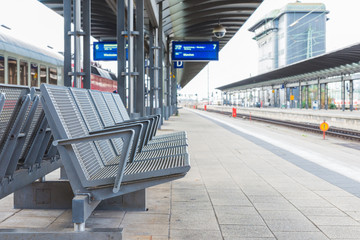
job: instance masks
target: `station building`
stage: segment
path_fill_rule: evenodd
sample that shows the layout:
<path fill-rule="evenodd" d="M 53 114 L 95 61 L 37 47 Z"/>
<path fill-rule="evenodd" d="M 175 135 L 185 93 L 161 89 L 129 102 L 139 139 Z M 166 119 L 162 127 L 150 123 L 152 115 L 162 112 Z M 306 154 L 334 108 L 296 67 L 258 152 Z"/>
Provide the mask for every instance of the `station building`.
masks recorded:
<path fill-rule="evenodd" d="M 325 53 L 326 49 L 326 15 L 328 12 L 324 4 L 320 3 L 305 3 L 298 2 L 294 3 L 289 3 L 281 9 L 276 9 L 272 11 L 250 28 L 249 31 L 254 32 L 255 35 L 253 39 L 256 40 L 259 48 L 259 57 L 258 64 L 259 74 L 266 72 L 315 56 Z"/>

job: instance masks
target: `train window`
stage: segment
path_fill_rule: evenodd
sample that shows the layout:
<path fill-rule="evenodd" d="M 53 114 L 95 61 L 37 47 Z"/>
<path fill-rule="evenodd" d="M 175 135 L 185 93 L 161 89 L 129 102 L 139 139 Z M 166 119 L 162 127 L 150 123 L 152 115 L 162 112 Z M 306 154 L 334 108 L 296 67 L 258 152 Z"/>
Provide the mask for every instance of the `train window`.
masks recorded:
<path fill-rule="evenodd" d="M 4 59 L 5 60 L 3 56 L 0 56 L 0 83 L 5 83 L 5 79 L 4 70 L 5 63 Z"/>
<path fill-rule="evenodd" d="M 38 87 L 38 64 L 34 63 L 31 63 L 31 86 L 34 87 Z"/>
<path fill-rule="evenodd" d="M 41 83 L 46 83 L 46 66 L 41 65 L 40 68 L 40 83 L 43 84 Z"/>
<path fill-rule="evenodd" d="M 10 57 L 8 59 L 8 83 L 11 84 L 17 85 L 17 59 Z"/>
<path fill-rule="evenodd" d="M 49 68 L 49 84 L 52 84 L 57 85 L 57 69 L 55 68 Z"/>
<path fill-rule="evenodd" d="M 24 61 L 25 60 L 20 60 L 20 85 L 23 85 L 27 86 L 28 84 L 28 62 Z"/>

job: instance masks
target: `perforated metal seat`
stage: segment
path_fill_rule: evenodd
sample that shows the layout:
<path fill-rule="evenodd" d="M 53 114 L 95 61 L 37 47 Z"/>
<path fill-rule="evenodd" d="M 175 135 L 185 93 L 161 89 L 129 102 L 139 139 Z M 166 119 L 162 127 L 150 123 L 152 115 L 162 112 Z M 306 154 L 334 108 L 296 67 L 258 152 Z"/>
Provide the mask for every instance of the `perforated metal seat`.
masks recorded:
<path fill-rule="evenodd" d="M 130 118 L 122 101 L 119 95 L 118 94 L 110 93 L 103 93 L 105 100 L 106 98 L 106 103 L 109 105 L 113 105 L 116 107 L 108 107 L 115 110 L 111 112 L 112 115 L 116 117 L 113 118 L 121 118 L 125 120 L 130 120 Z M 159 136 L 155 136 L 158 125 L 158 122 L 155 127 L 155 130 L 153 136 L 151 136 L 151 141 L 157 139 L 158 141 L 162 141 L 166 142 L 169 140 L 165 138 L 170 138 L 175 140 L 179 140 L 186 139 L 186 133 L 184 132 L 173 133 L 165 134 Z M 111 102 L 110 94 L 112 97 L 113 102 L 112 100 Z M 117 112 L 116 109 L 117 109 L 119 110 Z"/>

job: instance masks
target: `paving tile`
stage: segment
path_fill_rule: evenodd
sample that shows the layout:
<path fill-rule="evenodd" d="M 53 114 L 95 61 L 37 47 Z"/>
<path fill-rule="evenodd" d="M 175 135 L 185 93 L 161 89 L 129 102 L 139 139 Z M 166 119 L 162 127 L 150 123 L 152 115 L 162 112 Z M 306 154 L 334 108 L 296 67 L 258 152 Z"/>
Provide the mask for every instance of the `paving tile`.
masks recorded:
<path fill-rule="evenodd" d="M 120 218 L 110 218 L 104 217 L 106 218 L 96 217 L 90 217 L 86 222 L 86 227 L 91 228 L 118 228 L 120 225 L 122 219 Z"/>
<path fill-rule="evenodd" d="M 263 218 L 266 220 L 272 220 L 270 219 L 277 220 L 306 220 L 306 218 L 301 212 L 296 210 L 294 211 L 280 211 L 264 210 L 260 210 L 259 212 L 262 218 Z"/>
<path fill-rule="evenodd" d="M 360 226 L 360 223 L 352 218 L 351 217 L 333 216 L 309 216 L 309 219 L 316 225 L 338 226 L 349 226 L 353 225 L 356 226 Z"/>
<path fill-rule="evenodd" d="M 233 236 L 245 238 L 270 238 L 274 236 L 266 226 L 253 226 L 233 225 L 220 225 L 222 233 L 224 237 L 231 237 Z"/>
<path fill-rule="evenodd" d="M 280 204 L 274 203 L 254 203 L 255 208 L 259 211 L 264 210 L 274 210 L 281 211 L 292 210 L 296 210 L 296 208 L 292 205 L 289 203 L 284 203 Z"/>
<path fill-rule="evenodd" d="M 266 222 L 266 223 L 269 228 L 274 232 L 314 232 L 318 230 L 315 225 L 310 222 L 309 220 L 305 219 L 300 219 L 302 220 L 296 219 L 290 219 L 284 220 L 280 219 L 269 219 L 264 221 Z"/>
<path fill-rule="evenodd" d="M 216 214 L 231 214 L 235 213 L 239 215 L 258 215 L 258 214 L 257 210 L 253 207 L 246 206 L 232 205 L 234 206 L 228 205 L 216 205 L 214 207 Z"/>
<path fill-rule="evenodd" d="M 36 210 L 30 209 L 24 209 L 16 213 L 16 217 L 52 217 L 56 218 L 63 214 L 65 210 L 51 210 L 45 209 L 47 210 L 39 209 L 34 209 Z"/>
<path fill-rule="evenodd" d="M 252 226 L 261 225 L 265 225 L 265 223 L 261 217 L 260 216 L 260 215 L 251 214 L 247 215 L 243 214 L 236 214 L 235 212 L 231 214 L 227 213 L 217 214 L 217 217 L 219 224 L 228 224 L 245 225 Z"/>
<path fill-rule="evenodd" d="M 320 230 L 325 234 L 331 239 L 359 239 L 360 233 L 360 227 L 356 226 L 319 226 Z"/>
<path fill-rule="evenodd" d="M 10 211 L 1 211 L 0 214 L 0 222 L 1 222 L 14 215 L 16 212 Z"/>
<path fill-rule="evenodd" d="M 200 230 L 202 231 L 196 230 L 192 230 L 190 229 L 185 231 L 183 230 L 170 229 L 170 239 L 173 240 L 221 240 L 223 239 L 221 234 L 219 230 L 218 231 L 206 230 Z"/>
<path fill-rule="evenodd" d="M 124 217 L 125 213 L 124 211 L 114 210 L 96 210 L 92 213 L 91 217 L 94 218 L 118 218 L 122 219 Z"/>
<path fill-rule="evenodd" d="M 14 216 L 14 217 L 9 218 L 4 221 L 0 224 L 0 228 L 45 228 L 49 226 L 56 218 L 54 217 L 18 217 Z"/>
<path fill-rule="evenodd" d="M 170 216 L 167 214 L 159 214 L 153 213 L 155 214 L 147 213 L 147 214 L 132 212 L 127 212 L 124 217 L 122 223 L 123 224 L 135 222 L 141 224 L 162 224 L 166 225 L 170 222 L 169 221 Z"/>
<path fill-rule="evenodd" d="M 212 210 L 213 208 L 210 201 L 203 201 L 205 202 L 199 201 L 186 202 L 180 201 L 173 201 L 172 204 L 171 209 L 172 207 L 172 211 L 183 211 L 202 210 Z"/>
<path fill-rule="evenodd" d="M 195 201 L 208 201 L 209 199 L 207 194 L 205 190 L 204 189 L 200 191 L 194 191 L 191 189 L 176 189 L 172 194 L 172 200 L 175 201 L 190 201 L 188 202 Z"/>
<path fill-rule="evenodd" d="M 319 231 L 315 232 L 274 232 L 275 235 L 278 240 L 330 240 L 324 234 Z"/>
<path fill-rule="evenodd" d="M 327 208 L 309 208 L 303 207 L 305 208 L 299 208 L 302 213 L 307 216 L 346 216 L 346 214 L 342 211 L 337 208 L 333 207 Z"/>
<path fill-rule="evenodd" d="M 178 211 L 173 211 L 171 217 L 170 222 L 172 229 L 191 229 L 212 230 L 217 230 L 218 228 L 218 223 L 217 223 L 215 215 L 213 211 L 203 210 L 196 210 L 198 211 L 194 211 L 189 214 L 188 212 Z M 206 219 L 206 221 L 203 220 Z"/>
<path fill-rule="evenodd" d="M 224 237 L 224 240 L 274 240 L 277 238 L 270 237 L 272 238 L 265 237 L 267 238 L 249 238 L 245 237 L 247 238 L 236 236 L 230 236 L 228 237 Z"/>
<path fill-rule="evenodd" d="M 167 236 L 168 234 L 169 229 L 169 225 L 159 224 L 145 224 L 131 223 L 123 225 L 121 223 L 120 227 L 124 229 L 123 230 L 124 235 L 133 236 Z"/>

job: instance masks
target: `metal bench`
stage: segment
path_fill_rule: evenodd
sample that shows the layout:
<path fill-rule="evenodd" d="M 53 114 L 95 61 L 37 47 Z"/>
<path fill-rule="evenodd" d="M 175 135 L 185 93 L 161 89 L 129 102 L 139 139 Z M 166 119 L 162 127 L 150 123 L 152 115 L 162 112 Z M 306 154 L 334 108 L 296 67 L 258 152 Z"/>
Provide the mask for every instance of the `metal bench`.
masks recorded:
<path fill-rule="evenodd" d="M 50 135 L 44 126 L 44 114 L 39 99 L 39 91 L 22 86 L 6 85 L 0 85 L 0 91 L 3 97 L 1 102 L 2 108 L 0 116 L 0 199 L 43 177 L 52 171 L 61 166 L 60 160 L 54 159 L 47 161 L 42 161 L 46 148 L 42 147 L 49 142 L 49 137 L 45 138 L 45 135 Z"/>
<path fill-rule="evenodd" d="M 186 139 L 178 139 L 177 141 L 169 142 L 164 141 L 160 143 L 138 147 L 137 153 L 135 156 L 134 160 L 141 160 L 145 159 L 162 157 L 166 157 L 184 154 L 187 154 L 187 143 Z M 111 114 L 110 108 L 108 108 L 106 102 L 104 97 L 103 99 L 103 92 L 92 90 L 88 90 L 90 95 L 93 100 L 94 104 L 94 108 L 96 108 L 99 113 L 99 117 L 104 121 L 102 122 L 108 122 L 107 125 L 110 126 L 114 126 L 116 125 Z M 79 94 L 87 94 L 81 90 L 77 90 L 76 93 Z M 144 120 L 135 120 L 132 122 L 140 122 Z M 98 126 L 99 128 L 102 126 Z"/>
<path fill-rule="evenodd" d="M 187 139 L 186 132 L 179 132 L 167 134 L 159 135 L 160 136 L 155 136 L 156 134 L 157 126 L 156 129 L 150 139 L 151 140 L 157 140 L 157 142 L 165 141 L 165 142 L 184 139 Z M 112 114 L 115 115 L 120 114 L 121 117 L 125 120 L 130 120 L 130 118 L 124 105 L 119 95 L 120 94 L 112 94 L 113 100 L 118 110 L 119 111 L 112 111 Z M 109 104 L 111 104 L 111 101 L 105 101 Z M 159 120 L 157 125 L 158 127 L 159 122 Z M 151 142 L 154 143 L 156 142 Z"/>
<path fill-rule="evenodd" d="M 71 186 L 75 196 L 72 203 L 73 215 L 73 220 L 75 229 L 84 230 L 86 220 L 97 205 L 103 200 L 111 198 L 183 177 L 189 171 L 190 167 L 189 159 L 188 155 L 181 155 L 137 161 L 127 162 L 131 149 L 137 146 L 133 144 L 135 132 L 132 128 L 134 126 L 120 126 L 117 128 L 105 129 L 94 132 L 90 131 L 89 127 L 91 123 L 86 124 L 84 118 L 79 109 L 79 102 L 75 100 L 69 88 L 43 84 L 41 87 L 42 101 L 46 116 L 48 120 L 55 139 L 54 143 L 58 148 L 64 166 Z M 121 139 L 121 145 L 116 148 L 114 142 L 107 141 L 110 139 Z M 99 118 L 94 115 L 91 121 L 99 121 Z M 89 101 L 85 98 L 80 101 Z"/>

